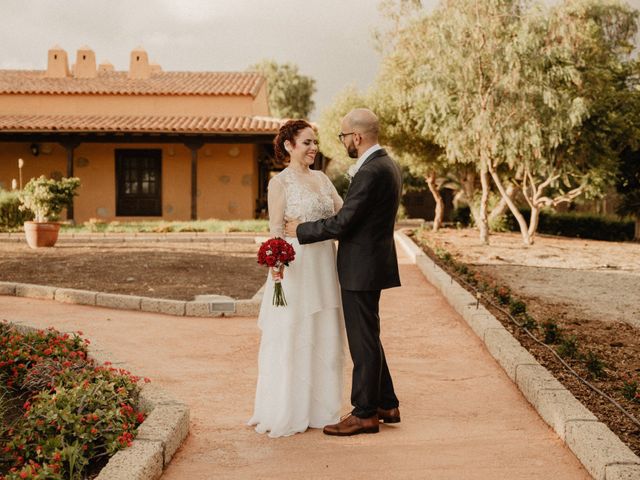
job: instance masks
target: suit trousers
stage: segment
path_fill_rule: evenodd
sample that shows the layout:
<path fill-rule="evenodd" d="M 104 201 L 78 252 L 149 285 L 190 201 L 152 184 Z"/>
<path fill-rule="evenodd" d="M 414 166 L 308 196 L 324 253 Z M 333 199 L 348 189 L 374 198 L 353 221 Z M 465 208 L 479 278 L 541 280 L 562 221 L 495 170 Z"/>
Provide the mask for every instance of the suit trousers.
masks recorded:
<path fill-rule="evenodd" d="M 353 365 L 351 402 L 354 407 L 352 414 L 363 419 L 376 414 L 378 408 L 389 409 L 398 407 L 399 403 L 395 394 L 392 379 L 387 364 L 383 348 L 380 339 L 379 303 L 381 291 L 354 291 L 341 289 L 347 337 Z"/>

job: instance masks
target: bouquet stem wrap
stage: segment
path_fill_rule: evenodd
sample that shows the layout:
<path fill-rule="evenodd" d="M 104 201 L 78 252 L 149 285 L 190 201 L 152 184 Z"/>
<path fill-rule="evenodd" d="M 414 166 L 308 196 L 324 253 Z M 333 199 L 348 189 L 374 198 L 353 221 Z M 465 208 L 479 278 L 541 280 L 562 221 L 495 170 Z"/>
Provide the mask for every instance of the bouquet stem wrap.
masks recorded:
<path fill-rule="evenodd" d="M 275 306 L 286 306 L 287 304 L 282 285 L 280 279 L 275 280 L 273 297 L 272 304 Z M 278 272 L 280 270 L 277 268 L 273 268 L 274 271 Z"/>

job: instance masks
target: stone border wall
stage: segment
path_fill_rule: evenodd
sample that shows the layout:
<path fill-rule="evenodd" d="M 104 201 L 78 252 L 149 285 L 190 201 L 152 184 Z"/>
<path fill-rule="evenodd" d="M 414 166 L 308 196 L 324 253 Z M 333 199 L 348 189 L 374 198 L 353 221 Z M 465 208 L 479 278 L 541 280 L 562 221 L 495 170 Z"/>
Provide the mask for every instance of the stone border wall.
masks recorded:
<path fill-rule="evenodd" d="M 183 301 L 108 293 L 11 282 L 0 282 L 0 295 L 5 295 L 58 301 L 64 303 L 104 307 L 114 309 L 134 310 L 178 316 L 210 317 L 257 316 L 261 305 L 264 286 L 250 299 L 229 301 L 230 300 L 208 301 Z"/>
<path fill-rule="evenodd" d="M 178 232 L 156 233 L 139 232 L 125 233 L 59 233 L 58 243 L 91 243 L 95 242 L 114 243 L 139 242 L 177 242 L 175 243 L 204 242 L 235 243 L 254 243 L 257 237 L 265 237 L 269 234 L 265 232 L 248 233 L 250 232 L 234 233 L 198 232 Z M 0 241 L 9 242 L 26 242 L 24 232 L 13 232 L 11 233 L 0 233 Z"/>

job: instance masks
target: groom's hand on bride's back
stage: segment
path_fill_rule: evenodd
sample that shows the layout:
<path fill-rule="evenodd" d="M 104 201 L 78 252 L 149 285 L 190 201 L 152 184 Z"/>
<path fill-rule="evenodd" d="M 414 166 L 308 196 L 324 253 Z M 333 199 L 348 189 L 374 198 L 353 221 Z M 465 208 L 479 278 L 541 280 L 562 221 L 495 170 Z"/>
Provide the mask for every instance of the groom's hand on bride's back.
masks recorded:
<path fill-rule="evenodd" d="M 296 220 L 285 221 L 285 236 L 297 238 L 297 231 L 296 231 L 298 226 L 301 222 L 296 219 Z"/>

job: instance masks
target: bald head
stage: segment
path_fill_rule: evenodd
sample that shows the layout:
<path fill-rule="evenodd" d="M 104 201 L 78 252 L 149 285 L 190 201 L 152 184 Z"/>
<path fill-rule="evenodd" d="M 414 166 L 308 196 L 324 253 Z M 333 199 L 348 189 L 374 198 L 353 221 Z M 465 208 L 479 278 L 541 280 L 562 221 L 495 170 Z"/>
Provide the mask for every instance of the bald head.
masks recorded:
<path fill-rule="evenodd" d="M 364 108 L 359 108 L 351 111 L 342 119 L 341 128 L 340 139 L 347 151 L 350 158 L 358 158 L 370 148 L 378 143 L 379 123 L 377 116 L 371 110 Z"/>
<path fill-rule="evenodd" d="M 369 143 L 375 144 L 378 140 L 379 126 L 379 122 L 377 117 L 371 110 L 364 108 L 359 108 L 351 111 L 344 117 L 345 124 L 353 131 L 357 132 Z"/>

